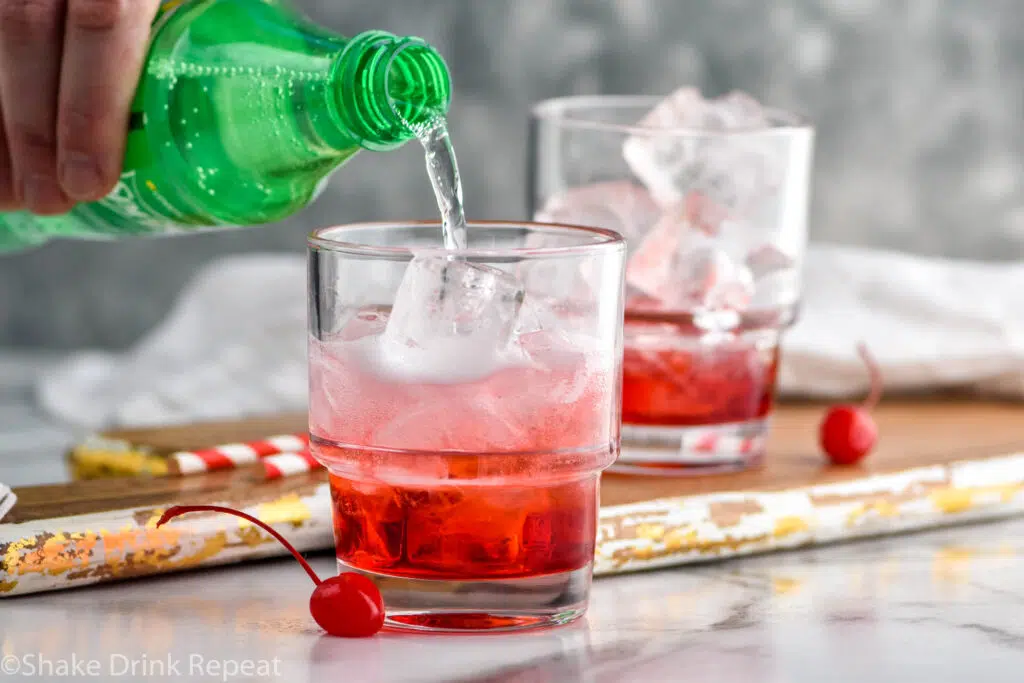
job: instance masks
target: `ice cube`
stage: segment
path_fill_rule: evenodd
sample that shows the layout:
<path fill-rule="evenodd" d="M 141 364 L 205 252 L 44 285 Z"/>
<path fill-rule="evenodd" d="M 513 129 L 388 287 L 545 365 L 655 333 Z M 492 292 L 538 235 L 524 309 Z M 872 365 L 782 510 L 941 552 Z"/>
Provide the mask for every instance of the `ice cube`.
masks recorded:
<path fill-rule="evenodd" d="M 734 91 L 719 98 L 705 99 L 696 87 L 684 87 L 675 91 L 656 105 L 637 125 L 641 127 L 666 130 L 689 129 L 695 132 L 718 132 L 762 129 L 768 126 L 770 122 L 766 112 L 756 99 L 745 93 Z"/>
<path fill-rule="evenodd" d="M 515 270 L 527 293 L 517 321 L 516 331 L 520 338 L 524 335 L 544 329 L 558 328 L 573 324 L 573 320 L 584 320 L 596 315 L 596 310 L 604 300 L 600 292 L 618 284 L 619 273 L 609 274 L 610 262 L 601 254 L 586 256 L 574 254 L 563 258 L 550 257 L 522 260 Z M 564 234 L 561 241 L 544 242 L 540 236 L 531 235 L 526 244 L 527 248 L 542 248 L 550 246 L 565 246 Z"/>
<path fill-rule="evenodd" d="M 551 258 L 527 259 L 518 264 L 516 271 L 527 293 L 520 312 L 518 333 L 524 334 L 538 330 L 553 322 L 549 320 L 553 306 L 568 299 L 579 298 L 585 299 L 594 270 L 590 260 L 575 256 L 565 259 Z M 551 233 L 539 231 L 527 235 L 523 246 L 529 249 L 546 249 L 562 247 L 572 244 L 563 233 Z"/>
<path fill-rule="evenodd" d="M 510 339 L 525 293 L 521 285 L 511 274 L 491 266 L 472 263 L 456 256 L 416 256 L 410 263 L 397 293 L 385 334 L 408 344 L 426 348 L 432 341 L 468 336 L 502 346 Z"/>
<path fill-rule="evenodd" d="M 410 563 L 418 567 L 452 575 L 464 576 L 469 573 L 506 568 L 514 563 L 520 552 L 520 540 L 516 534 L 510 535 L 505 530 L 520 527 L 524 512 L 518 508 L 505 509 L 480 502 L 479 497 L 465 501 L 457 498 L 454 503 L 443 497 L 447 487 L 425 492 L 422 502 L 407 506 L 407 555 Z"/>
<path fill-rule="evenodd" d="M 491 266 L 472 263 L 457 256 L 416 255 L 411 261 L 400 285 L 378 351 L 378 369 L 400 380 L 436 383 L 460 382 L 487 375 L 508 362 L 515 351 L 513 344 L 525 295 L 523 284 L 512 274 Z"/>
<path fill-rule="evenodd" d="M 514 420 L 510 410 L 484 390 L 477 392 L 445 392 L 436 390 L 424 393 L 419 402 L 408 406 L 403 411 L 378 425 L 370 438 L 372 445 L 379 448 L 431 451 L 493 452 L 514 451 L 529 445 L 528 423 L 520 424 Z M 507 400 L 514 402 L 517 396 L 511 395 Z M 443 473 L 434 471 L 434 477 L 441 477 Z"/>
<path fill-rule="evenodd" d="M 710 128 L 721 130 L 756 130 L 768 127 L 770 123 L 767 113 L 758 101 L 748 94 L 736 90 L 716 100 L 706 100 L 705 115 L 711 123 Z"/>
<path fill-rule="evenodd" d="M 672 310 L 705 311 L 742 311 L 748 306 L 753 292 L 753 279 L 749 269 L 744 265 L 735 261 L 712 240 L 677 213 L 667 213 L 649 234 L 628 262 L 626 278 L 629 284 L 645 296 L 655 299 L 665 308 Z"/>
<path fill-rule="evenodd" d="M 779 271 L 791 269 L 795 264 L 795 259 L 774 245 L 764 244 L 748 252 L 744 261 L 756 280 Z"/>
<path fill-rule="evenodd" d="M 733 215 L 746 215 L 758 201 L 768 195 L 779 180 L 784 160 L 769 137 L 754 135 L 720 135 L 732 132 L 754 132 L 765 129 L 771 124 L 763 108 L 750 95 L 734 92 L 717 99 L 707 100 L 694 88 L 684 88 L 675 92 L 656 106 L 638 123 L 639 127 L 652 129 L 651 133 L 637 132 L 629 136 L 623 146 L 623 156 L 633 172 L 650 191 L 655 200 L 663 207 L 680 202 L 691 192 L 696 191 Z M 680 131 L 684 133 L 659 133 L 658 129 Z"/>
<path fill-rule="evenodd" d="M 609 181 L 572 188 L 551 196 L 544 205 L 535 215 L 534 219 L 541 222 L 560 223 L 613 230 L 628 240 L 638 240 L 655 224 L 660 214 L 660 209 L 647 190 L 629 181 Z"/>
<path fill-rule="evenodd" d="M 708 235 L 717 235 L 721 226 L 728 218 L 728 211 L 706 194 L 700 191 L 692 191 L 687 193 L 683 202 L 683 210 L 688 220 L 695 228 Z"/>
<path fill-rule="evenodd" d="M 706 116 L 707 104 L 701 92 L 696 87 L 682 87 L 672 93 L 660 102 L 643 118 L 638 122 L 639 126 L 656 129 L 690 128 L 695 129 L 702 129 L 710 127 Z"/>
<path fill-rule="evenodd" d="M 715 237 L 716 242 L 731 258 L 746 265 L 757 279 L 773 272 L 796 267 L 802 247 L 800 243 L 793 244 L 783 230 L 773 229 L 771 219 L 758 220 L 736 219 L 729 218 L 721 223 Z"/>
<path fill-rule="evenodd" d="M 627 262 L 626 275 L 627 284 L 644 295 L 662 301 L 667 294 L 664 290 L 673 286 L 673 270 L 677 263 L 677 254 L 709 243 L 706 237 L 694 231 L 684 216 L 677 211 L 670 211 L 665 213 L 647 235 L 633 251 Z"/>
<path fill-rule="evenodd" d="M 675 271 L 676 285 L 674 295 L 664 299 L 670 306 L 687 309 L 742 311 L 747 307 L 753 292 L 753 281 L 748 268 L 734 261 L 721 249 L 711 246 L 704 246 L 680 255 Z"/>
<path fill-rule="evenodd" d="M 336 491 L 333 486 L 331 496 L 335 511 L 333 521 L 336 551 L 339 556 L 350 557 L 365 554 L 373 557 L 377 567 L 387 567 L 399 561 L 402 556 L 402 547 L 405 534 L 405 516 L 399 502 L 397 491 L 390 486 L 366 482 L 362 482 L 356 486 L 359 494 Z"/>
<path fill-rule="evenodd" d="M 572 188 L 552 195 L 533 218 L 540 222 L 559 223 L 612 230 L 620 234 L 630 246 L 636 245 L 658 220 L 661 210 L 646 189 L 629 180 L 601 182 Z M 530 295 L 538 295 L 542 300 L 548 314 L 555 308 L 573 307 L 581 317 L 592 315 L 594 303 L 601 298 L 595 296 L 595 290 L 613 280 L 607 272 L 608 261 L 600 256 L 581 258 L 577 255 L 567 259 L 546 259 L 523 262 L 520 267 L 521 276 Z M 528 237 L 524 246 L 538 248 L 570 245 L 564 235 L 538 231 Z"/>
<path fill-rule="evenodd" d="M 757 277 L 755 281 L 755 291 L 750 304 L 751 309 L 762 311 L 771 310 L 778 310 L 795 305 L 799 298 L 800 273 L 796 268 L 787 268 L 773 271 Z"/>

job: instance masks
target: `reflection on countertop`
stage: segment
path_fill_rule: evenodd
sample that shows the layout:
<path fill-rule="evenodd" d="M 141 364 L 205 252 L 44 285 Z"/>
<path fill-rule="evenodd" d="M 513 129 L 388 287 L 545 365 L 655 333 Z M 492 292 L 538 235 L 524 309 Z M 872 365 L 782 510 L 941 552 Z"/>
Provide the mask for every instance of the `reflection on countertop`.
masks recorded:
<path fill-rule="evenodd" d="M 1019 616 L 1024 605 L 1024 519 L 678 569 L 605 578 L 595 582 L 591 611 L 583 623 L 545 632 L 507 636 L 421 636 L 387 633 L 370 640 L 341 640 L 321 636 L 305 611 L 310 582 L 292 561 L 275 561 L 80 590 L 3 600 L 3 656 L 22 662 L 57 662 L 74 655 L 112 674 L 132 662 L 156 675 L 173 663 L 178 680 L 211 680 L 210 667 L 263 663 L 270 674 L 261 680 L 451 681 L 489 683 L 720 680 L 758 682 L 807 681 L 954 681 L 968 676 L 985 681 L 1015 681 L 1024 662 L 1024 627 Z M 332 557 L 319 555 L 313 564 L 319 572 L 332 572 Z"/>

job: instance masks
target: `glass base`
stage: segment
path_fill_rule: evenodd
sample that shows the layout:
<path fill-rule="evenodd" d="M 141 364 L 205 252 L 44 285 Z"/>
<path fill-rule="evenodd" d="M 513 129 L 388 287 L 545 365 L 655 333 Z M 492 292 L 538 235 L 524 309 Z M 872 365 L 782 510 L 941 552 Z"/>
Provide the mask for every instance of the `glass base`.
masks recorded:
<path fill-rule="evenodd" d="M 399 577 L 364 571 L 339 561 L 339 572 L 358 572 L 373 580 L 382 593 L 386 613 L 385 626 L 393 629 L 421 632 L 501 632 L 529 630 L 564 625 L 579 619 L 586 611 L 592 572 L 591 564 L 573 571 L 527 578 L 464 581 Z"/>
<path fill-rule="evenodd" d="M 622 444 L 619 458 L 609 469 L 614 472 L 658 476 L 687 476 L 736 471 L 759 466 L 763 460 L 766 448 L 769 420 L 763 418 L 744 422 L 715 425 L 678 427 L 622 424 Z"/>

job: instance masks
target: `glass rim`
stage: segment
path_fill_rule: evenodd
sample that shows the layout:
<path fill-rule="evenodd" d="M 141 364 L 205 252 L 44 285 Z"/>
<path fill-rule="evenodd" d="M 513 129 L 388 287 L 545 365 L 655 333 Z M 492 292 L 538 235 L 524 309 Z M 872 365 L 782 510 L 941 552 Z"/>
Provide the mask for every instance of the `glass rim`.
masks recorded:
<path fill-rule="evenodd" d="M 550 223 L 535 221 L 488 220 L 480 221 L 472 220 L 466 221 L 470 230 L 474 228 L 509 229 L 538 227 L 552 229 L 558 232 L 586 233 L 599 237 L 595 242 L 555 246 L 494 248 L 496 247 L 470 247 L 453 252 L 442 246 L 385 246 L 328 237 L 325 233 L 336 231 L 346 233 L 368 229 L 411 228 L 434 228 L 440 231 L 442 224 L 440 220 L 410 220 L 406 221 L 369 221 L 322 227 L 310 232 L 307 239 L 307 248 L 355 256 L 402 259 L 425 255 L 436 256 L 449 256 L 455 253 L 467 258 L 480 260 L 516 258 L 522 260 L 579 256 L 605 251 L 626 251 L 625 239 L 617 232 L 601 228 L 563 223 Z"/>
<path fill-rule="evenodd" d="M 729 137 L 767 135 L 813 134 L 814 126 L 804 115 L 773 107 L 763 107 L 774 125 L 758 128 L 744 128 L 724 131 L 695 127 L 674 127 L 654 128 L 633 124 L 615 123 L 590 119 L 582 111 L 600 106 L 618 108 L 644 108 L 648 111 L 666 98 L 656 95 L 573 95 L 540 100 L 531 107 L 531 117 L 535 120 L 547 122 L 567 128 L 649 136 L 701 137 Z"/>

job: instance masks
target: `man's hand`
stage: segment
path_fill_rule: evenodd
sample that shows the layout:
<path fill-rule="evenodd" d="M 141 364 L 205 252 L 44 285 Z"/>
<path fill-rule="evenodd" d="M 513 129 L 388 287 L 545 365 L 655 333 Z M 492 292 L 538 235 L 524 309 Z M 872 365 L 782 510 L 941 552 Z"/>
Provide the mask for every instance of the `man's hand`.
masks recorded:
<path fill-rule="evenodd" d="M 112 189 L 120 174 L 130 106 L 146 53 L 151 24 L 161 0 L 0 0 L 0 106 L 3 125 L 0 131 L 0 210 L 24 209 L 41 214 L 65 213 L 77 202 L 100 199 Z"/>

